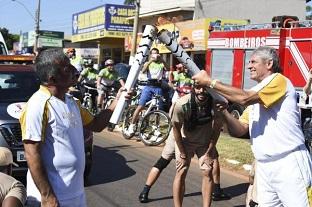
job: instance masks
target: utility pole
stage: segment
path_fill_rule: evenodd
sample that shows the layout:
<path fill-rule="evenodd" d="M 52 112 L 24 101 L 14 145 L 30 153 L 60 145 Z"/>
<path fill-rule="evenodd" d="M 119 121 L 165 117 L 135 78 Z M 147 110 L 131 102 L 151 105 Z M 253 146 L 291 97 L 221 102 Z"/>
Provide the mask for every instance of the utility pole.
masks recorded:
<path fill-rule="evenodd" d="M 134 60 L 134 57 L 136 53 L 137 38 L 138 28 L 139 17 L 140 5 L 140 0 L 136 0 L 135 2 L 136 6 L 136 11 L 134 19 L 133 33 L 131 47 L 131 51 L 129 61 L 129 65 L 133 65 L 132 64 Z"/>
<path fill-rule="evenodd" d="M 38 0 L 37 11 L 36 9 L 35 24 L 35 41 L 33 49 L 33 53 L 34 52 L 36 53 L 38 49 L 39 32 L 40 26 L 39 28 L 40 18 L 40 6 L 41 0 Z"/>

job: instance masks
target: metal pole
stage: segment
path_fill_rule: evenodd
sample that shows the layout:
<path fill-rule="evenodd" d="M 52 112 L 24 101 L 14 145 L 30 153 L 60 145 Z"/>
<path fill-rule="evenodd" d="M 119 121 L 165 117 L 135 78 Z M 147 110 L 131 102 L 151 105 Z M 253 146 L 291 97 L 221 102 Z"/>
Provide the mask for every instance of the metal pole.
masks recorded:
<path fill-rule="evenodd" d="M 139 17 L 140 5 L 140 0 L 137 0 L 135 1 L 136 5 L 136 11 L 134 19 L 133 33 L 132 37 L 131 50 L 129 61 L 129 65 L 132 65 L 136 51 L 137 38 L 138 28 Z"/>
<path fill-rule="evenodd" d="M 40 17 L 40 6 L 41 0 L 38 0 L 38 4 L 36 12 L 35 27 L 35 41 L 33 51 L 34 52 L 36 53 L 38 49 L 38 43 L 39 35 L 39 31 L 40 27 L 39 29 Z"/>

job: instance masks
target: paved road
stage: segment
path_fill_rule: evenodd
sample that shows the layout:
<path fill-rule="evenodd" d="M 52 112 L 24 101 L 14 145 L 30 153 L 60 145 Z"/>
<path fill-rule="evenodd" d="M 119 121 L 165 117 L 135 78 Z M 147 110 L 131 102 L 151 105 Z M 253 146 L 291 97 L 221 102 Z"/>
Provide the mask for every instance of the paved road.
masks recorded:
<path fill-rule="evenodd" d="M 172 183 L 175 171 L 174 162 L 171 162 L 169 166 L 164 171 L 157 183 L 153 187 L 150 193 L 151 202 L 144 204 L 139 203 L 138 199 L 138 195 L 144 185 L 147 173 L 150 168 L 159 157 L 162 147 L 146 147 L 141 142 L 137 142 L 133 140 L 126 140 L 117 132 L 104 132 L 95 134 L 94 147 L 94 165 L 91 172 L 86 190 L 88 206 L 93 207 L 135 207 L 139 206 L 154 207 L 166 207 L 173 206 L 172 193 Z M 224 189 L 234 197 L 230 200 L 224 201 L 213 202 L 212 206 L 217 207 L 243 207 L 245 194 L 247 187 L 247 180 L 243 177 L 222 170 L 221 179 L 221 184 Z M 201 176 L 197 166 L 197 163 L 193 161 L 189 171 L 186 183 L 186 194 L 184 200 L 184 206 L 188 207 L 192 206 L 197 207 L 202 205 L 201 198 Z"/>

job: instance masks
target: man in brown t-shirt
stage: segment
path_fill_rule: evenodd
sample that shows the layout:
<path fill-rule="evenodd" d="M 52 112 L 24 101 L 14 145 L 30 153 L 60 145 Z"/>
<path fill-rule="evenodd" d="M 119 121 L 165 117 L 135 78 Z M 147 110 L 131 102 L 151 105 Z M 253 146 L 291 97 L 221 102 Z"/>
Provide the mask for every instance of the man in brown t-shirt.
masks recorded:
<path fill-rule="evenodd" d="M 10 150 L 9 149 L 4 147 L 0 147 L 0 203 L 2 207 L 20 207 L 24 206 L 26 198 L 26 190 L 23 184 L 22 183 L 11 176 L 12 168 L 11 166 L 13 162 L 12 154 Z"/>
<path fill-rule="evenodd" d="M 174 207 L 182 207 L 183 196 L 185 189 L 185 179 L 192 157 L 196 154 L 199 160 L 199 166 L 202 173 L 202 186 L 203 206 L 211 206 L 211 197 L 213 186 L 213 179 L 212 175 L 213 163 L 217 156 L 216 145 L 222 126 L 222 120 L 217 111 L 213 109 L 215 104 L 213 98 L 204 87 L 199 86 L 195 86 L 191 94 L 188 94 L 178 99 L 174 107 L 172 118 L 173 130 L 172 130 L 176 143 L 175 149 L 176 161 L 176 174 L 173 185 L 173 189 Z"/>

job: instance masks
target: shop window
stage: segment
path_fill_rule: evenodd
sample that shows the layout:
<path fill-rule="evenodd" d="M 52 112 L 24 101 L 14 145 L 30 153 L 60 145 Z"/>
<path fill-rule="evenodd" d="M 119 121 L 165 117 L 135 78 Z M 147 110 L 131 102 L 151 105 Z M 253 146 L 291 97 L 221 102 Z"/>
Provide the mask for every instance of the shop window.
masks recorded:
<path fill-rule="evenodd" d="M 233 58 L 234 60 L 233 54 L 233 50 L 213 50 L 212 68 L 211 75 L 212 79 L 219 79 L 222 83 L 226 83 L 227 84 L 232 85 L 232 78 L 233 74 L 232 70 L 233 66 Z"/>

